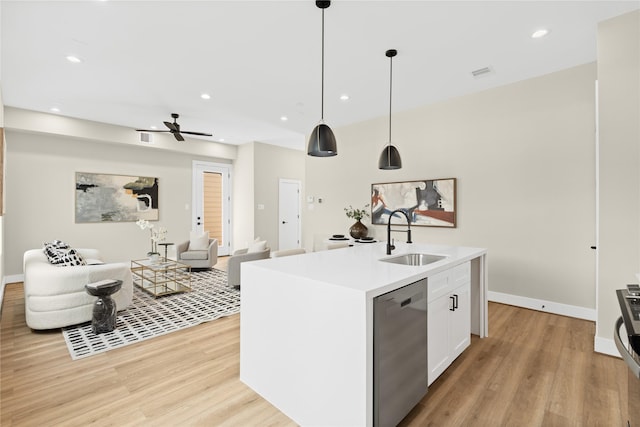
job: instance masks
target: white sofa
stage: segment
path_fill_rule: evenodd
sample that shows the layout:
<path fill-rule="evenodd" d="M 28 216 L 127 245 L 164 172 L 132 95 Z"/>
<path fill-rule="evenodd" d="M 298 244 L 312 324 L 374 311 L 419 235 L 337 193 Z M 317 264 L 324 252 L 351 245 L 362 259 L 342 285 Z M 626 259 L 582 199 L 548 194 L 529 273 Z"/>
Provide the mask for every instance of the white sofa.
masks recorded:
<path fill-rule="evenodd" d="M 129 306 L 132 300 L 133 292 L 133 285 L 130 267 L 129 263 L 107 263 L 94 265 L 72 266 L 58 266 L 50 264 L 42 249 L 34 249 L 26 251 L 23 258 L 24 278 L 25 310 L 26 322 L 29 327 L 37 330 L 58 328 L 90 321 L 92 317 L 93 304 L 97 297 L 89 295 L 84 288 L 86 284 L 106 279 L 122 280 L 122 288 L 111 297 L 116 301 L 117 310 L 121 310 Z M 76 249 L 88 262 L 95 262 L 101 260 L 100 251 L 93 249 Z"/>

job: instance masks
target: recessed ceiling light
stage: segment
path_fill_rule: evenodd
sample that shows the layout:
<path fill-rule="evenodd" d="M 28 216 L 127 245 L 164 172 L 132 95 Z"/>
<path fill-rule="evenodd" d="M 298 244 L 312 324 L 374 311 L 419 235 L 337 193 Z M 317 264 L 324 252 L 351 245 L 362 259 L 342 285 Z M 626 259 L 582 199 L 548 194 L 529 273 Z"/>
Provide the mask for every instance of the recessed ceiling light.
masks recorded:
<path fill-rule="evenodd" d="M 220 142 L 224 142 L 226 140 L 224 138 L 220 138 L 219 140 Z"/>
<path fill-rule="evenodd" d="M 153 125 L 149 126 L 151 128 L 149 129 L 156 130 L 157 128 L 157 127 Z"/>
<path fill-rule="evenodd" d="M 531 36 L 533 38 L 541 38 L 545 36 L 549 33 L 549 30 L 542 28 L 543 29 L 539 29 L 532 33 Z"/>
<path fill-rule="evenodd" d="M 66 55 L 66 59 L 70 62 L 75 63 L 81 63 L 82 61 L 81 59 L 75 56 L 71 55 L 67 56 Z"/>
<path fill-rule="evenodd" d="M 281 116 L 280 119 L 282 121 L 287 121 L 288 119 L 288 117 L 286 116 Z"/>
<path fill-rule="evenodd" d="M 52 107 L 51 106 L 50 111 L 56 113 L 60 112 L 60 109 L 57 107 Z"/>
<path fill-rule="evenodd" d="M 206 93 L 202 93 L 201 96 L 202 99 L 208 100 L 212 97 L 210 95 Z"/>
<path fill-rule="evenodd" d="M 349 95 L 345 94 L 344 94 L 340 96 L 340 100 L 345 101 L 349 100 L 350 99 Z"/>

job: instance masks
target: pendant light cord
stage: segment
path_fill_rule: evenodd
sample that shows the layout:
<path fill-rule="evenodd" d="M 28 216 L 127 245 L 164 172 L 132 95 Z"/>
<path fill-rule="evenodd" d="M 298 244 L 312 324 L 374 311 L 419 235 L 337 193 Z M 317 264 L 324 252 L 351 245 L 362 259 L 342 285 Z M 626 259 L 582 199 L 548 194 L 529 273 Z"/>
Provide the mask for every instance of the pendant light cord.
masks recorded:
<path fill-rule="evenodd" d="M 322 47 L 321 62 L 322 66 L 321 77 L 321 122 L 324 122 L 323 116 L 324 106 L 324 9 L 322 9 Z"/>
<path fill-rule="evenodd" d="M 389 102 L 389 145 L 391 145 L 391 124 L 392 104 L 392 64 L 393 58 L 391 55 L 390 60 L 390 73 Z"/>

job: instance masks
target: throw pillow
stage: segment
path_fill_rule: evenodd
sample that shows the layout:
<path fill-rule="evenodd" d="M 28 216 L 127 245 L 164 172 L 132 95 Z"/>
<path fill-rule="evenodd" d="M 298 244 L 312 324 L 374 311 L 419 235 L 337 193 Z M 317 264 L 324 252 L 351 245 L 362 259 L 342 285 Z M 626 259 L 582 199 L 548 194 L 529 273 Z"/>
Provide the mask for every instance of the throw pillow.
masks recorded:
<path fill-rule="evenodd" d="M 207 232 L 196 236 L 192 235 L 190 239 L 189 250 L 207 250 L 209 245 L 209 233 Z"/>
<path fill-rule="evenodd" d="M 59 261 L 56 265 L 59 266 L 75 266 L 86 265 L 86 262 L 80 253 L 79 254 L 76 250 L 71 248 L 67 250 L 61 250 Z"/>
<path fill-rule="evenodd" d="M 252 244 L 261 242 L 262 240 L 259 236 L 258 237 L 254 237 L 256 238 L 252 241 L 247 241 L 245 245 L 247 248 L 252 245 Z"/>
<path fill-rule="evenodd" d="M 48 261 L 52 264 L 58 266 L 68 266 L 85 265 L 87 264 L 82 255 L 72 248 L 70 248 L 68 244 L 58 240 L 44 243 L 43 251 L 47 257 Z"/>
<path fill-rule="evenodd" d="M 259 241 L 253 243 L 249 245 L 247 252 L 248 253 L 252 253 L 264 251 L 266 248 L 266 241 Z"/>
<path fill-rule="evenodd" d="M 68 249 L 70 248 L 68 244 L 60 240 L 53 240 L 53 241 L 49 243 L 49 244 L 58 249 Z"/>

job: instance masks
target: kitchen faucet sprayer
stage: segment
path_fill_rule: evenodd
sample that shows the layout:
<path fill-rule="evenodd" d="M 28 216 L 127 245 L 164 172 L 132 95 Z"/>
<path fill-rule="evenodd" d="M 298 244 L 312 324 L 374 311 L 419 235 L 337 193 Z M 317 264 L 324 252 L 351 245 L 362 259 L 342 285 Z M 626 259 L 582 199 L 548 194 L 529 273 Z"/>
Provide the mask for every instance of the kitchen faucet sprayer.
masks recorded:
<path fill-rule="evenodd" d="M 386 254 L 391 256 L 391 250 L 395 249 L 395 245 L 391 241 L 391 231 L 398 232 L 407 232 L 407 243 L 412 243 L 411 230 L 410 226 L 411 222 L 409 217 L 406 211 L 401 209 L 397 209 L 390 213 L 387 226 L 387 237 Z M 393 216 L 397 212 L 402 213 L 406 217 L 407 221 L 407 226 L 408 226 L 407 230 L 391 230 L 391 220 Z"/>

